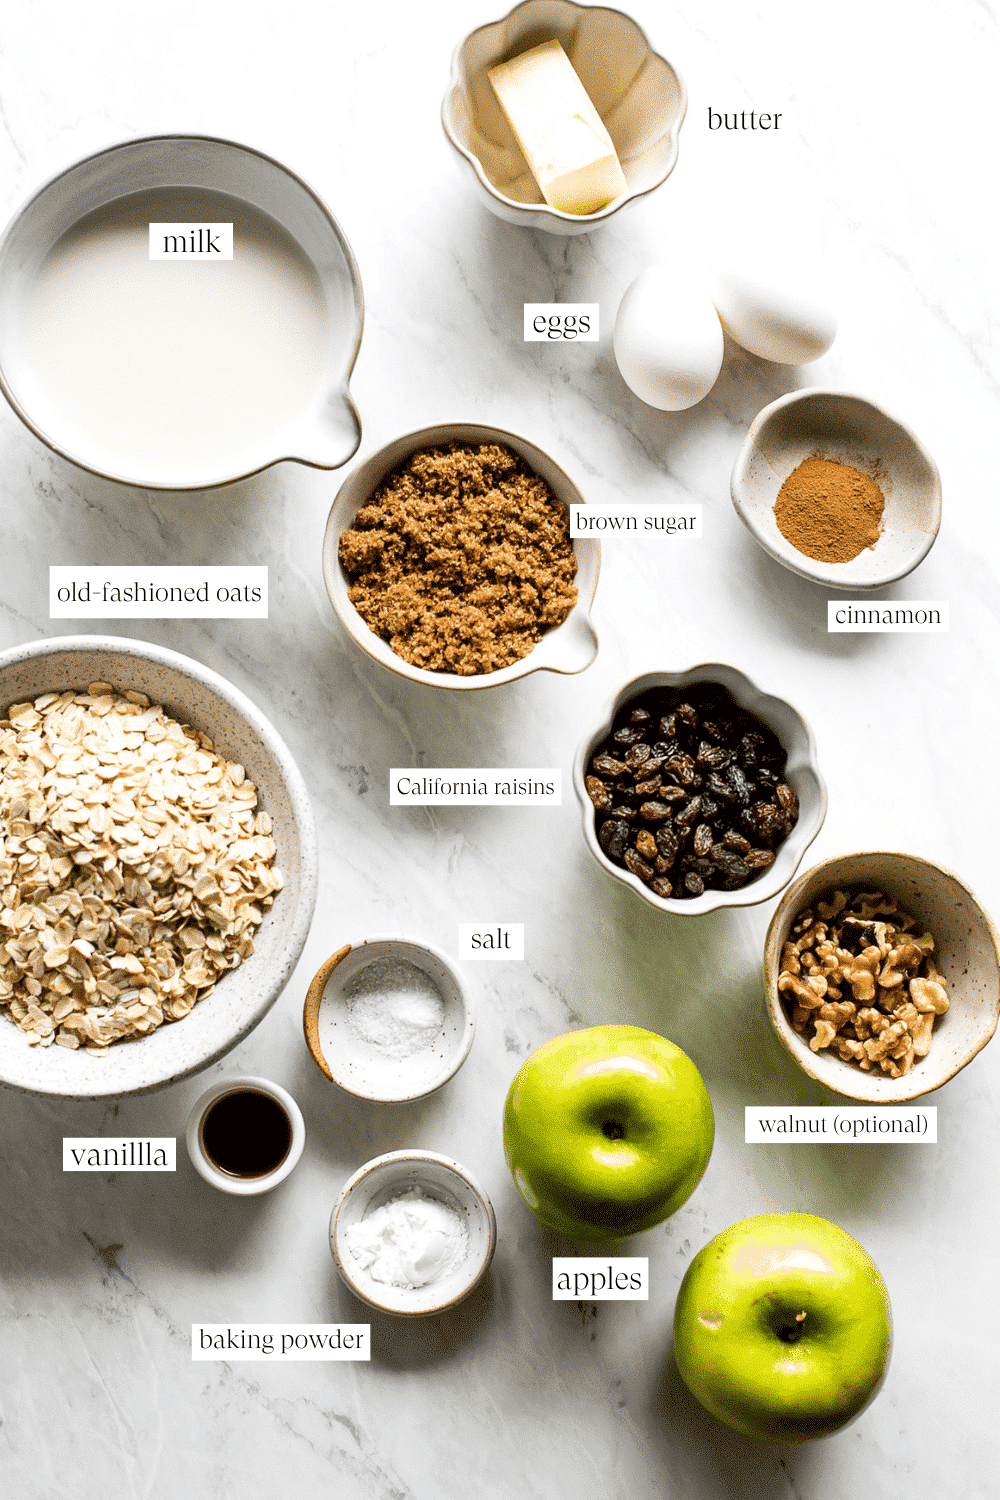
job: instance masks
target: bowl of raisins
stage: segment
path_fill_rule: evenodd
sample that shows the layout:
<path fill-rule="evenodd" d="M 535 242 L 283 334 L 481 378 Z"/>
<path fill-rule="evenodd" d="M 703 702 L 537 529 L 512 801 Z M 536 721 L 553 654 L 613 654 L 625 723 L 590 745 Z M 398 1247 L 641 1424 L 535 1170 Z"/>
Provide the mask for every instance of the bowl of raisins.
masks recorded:
<path fill-rule="evenodd" d="M 651 672 L 630 681 L 615 695 L 594 731 L 578 746 L 573 779 L 582 806 L 585 842 L 599 865 L 660 911 L 698 916 L 719 907 L 757 904 L 776 896 L 790 881 L 825 819 L 827 797 L 810 728 L 792 704 L 761 691 L 744 673 L 728 665 L 711 662 L 678 672 Z"/>

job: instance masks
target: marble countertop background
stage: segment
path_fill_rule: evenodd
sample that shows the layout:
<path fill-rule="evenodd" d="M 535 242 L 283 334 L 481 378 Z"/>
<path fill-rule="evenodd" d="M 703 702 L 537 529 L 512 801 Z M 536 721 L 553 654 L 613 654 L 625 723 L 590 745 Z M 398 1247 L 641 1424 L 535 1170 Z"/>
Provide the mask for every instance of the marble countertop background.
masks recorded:
<path fill-rule="evenodd" d="M 937 1093 L 940 1143 L 925 1147 L 744 1146 L 744 1105 L 830 1102 L 784 1055 L 761 1011 L 760 952 L 772 905 L 692 919 L 661 917 L 599 875 L 584 846 L 567 776 L 576 742 L 622 682 L 648 668 L 726 660 L 797 704 L 813 726 L 831 799 L 826 825 L 806 861 L 863 847 L 904 848 L 952 867 L 998 912 L 998 358 L 995 246 L 997 15 L 991 0 L 845 0 L 832 11 L 789 0 L 630 1 L 627 7 L 684 77 L 691 96 L 676 172 L 658 192 L 592 235 L 564 240 L 513 228 L 486 214 L 453 164 L 437 118 L 453 45 L 494 11 L 457 0 L 126 3 L 7 0 L 0 40 L 0 220 L 54 171 L 120 138 L 171 130 L 220 134 L 260 147 L 298 171 L 334 208 L 360 263 L 368 315 L 352 388 L 365 426 L 361 457 L 405 429 L 460 417 L 503 424 L 550 449 L 593 499 L 692 499 L 704 504 L 704 540 L 683 546 L 606 543 L 595 611 L 601 654 L 579 678 L 539 674 L 500 690 L 455 695 L 404 682 L 362 656 L 338 628 L 319 567 L 323 524 L 341 477 L 286 465 L 204 499 L 121 489 L 61 463 L 0 409 L 0 647 L 83 629 L 152 639 L 198 658 L 242 687 L 282 729 L 311 789 L 321 837 L 321 890 L 311 937 L 293 981 L 258 1031 L 206 1075 L 121 1105 L 60 1104 L 0 1091 L 0 1318 L 0 1477 L 21 1500 L 120 1500 L 335 1494 L 339 1500 L 458 1500 L 467 1496 L 592 1500 L 828 1500 L 985 1497 L 996 1481 L 998 1044 Z M 678 1215 L 620 1250 L 651 1257 L 650 1303 L 552 1304 L 549 1257 L 573 1248 L 541 1228 L 518 1199 L 503 1162 L 499 1114 L 511 1077 L 534 1046 L 573 1025 L 631 1019 L 667 1033 L 699 1062 L 717 1110 L 717 1146 L 703 1184 Z M 692 1255 L 718 1231 L 748 1214 L 780 1209 L 816 1211 L 854 1232 L 880 1264 L 894 1303 L 897 1346 L 883 1394 L 845 1433 L 798 1451 L 752 1444 L 714 1423 L 686 1393 L 671 1362 L 674 1292 Z M 942 468 L 945 523 L 928 560 L 883 597 L 950 600 L 950 635 L 826 635 L 826 592 L 773 564 L 738 523 L 729 501 L 729 471 L 751 419 L 764 404 L 797 385 L 835 386 L 884 401 L 918 432 Z M 191 1322 L 369 1321 L 335 1279 L 325 1229 L 339 1186 L 366 1158 L 408 1144 L 456 1155 L 485 1183 L 501 1233 L 491 1278 L 463 1308 L 414 1326 L 372 1316 L 371 1364 L 192 1364 Z M 300 1014 L 308 978 L 343 942 L 392 928 L 456 951 L 459 921 L 526 922 L 526 962 L 470 967 L 479 1025 L 469 1063 L 438 1097 L 396 1110 L 359 1104 L 324 1082 L 303 1048 Z M 838 287 L 842 331 L 828 356 L 801 371 L 766 364 L 730 345 L 716 390 L 688 413 L 661 414 L 638 403 L 617 375 L 609 339 L 619 297 L 642 268 L 677 249 L 739 248 L 778 236 Z M 248 1071 L 272 1075 L 300 1100 L 309 1130 L 304 1161 L 283 1188 L 255 1202 L 222 1198 L 196 1176 L 181 1148 L 176 1176 L 62 1174 L 62 1135 L 178 1135 L 194 1097 L 216 1077 Z M 271 603 L 268 621 L 49 621 L 48 566 L 102 562 L 267 564 Z M 568 792 L 562 809 L 389 809 L 387 768 L 406 765 L 563 765 Z M 524 301 L 599 301 L 602 341 L 565 347 L 520 342 Z M 707 109 L 783 111 L 779 134 L 708 132 Z"/>

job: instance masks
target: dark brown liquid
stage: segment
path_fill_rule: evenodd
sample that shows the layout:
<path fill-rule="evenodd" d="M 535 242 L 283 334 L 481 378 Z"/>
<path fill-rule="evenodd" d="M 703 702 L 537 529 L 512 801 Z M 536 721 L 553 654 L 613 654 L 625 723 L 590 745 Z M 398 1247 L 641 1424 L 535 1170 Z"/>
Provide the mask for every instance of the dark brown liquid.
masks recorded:
<path fill-rule="evenodd" d="M 201 1126 L 202 1145 L 212 1164 L 226 1174 L 241 1178 L 259 1178 L 277 1169 L 288 1155 L 292 1139 L 292 1126 L 287 1114 L 277 1101 L 258 1090 L 238 1089 L 217 1099 L 205 1113 Z"/>

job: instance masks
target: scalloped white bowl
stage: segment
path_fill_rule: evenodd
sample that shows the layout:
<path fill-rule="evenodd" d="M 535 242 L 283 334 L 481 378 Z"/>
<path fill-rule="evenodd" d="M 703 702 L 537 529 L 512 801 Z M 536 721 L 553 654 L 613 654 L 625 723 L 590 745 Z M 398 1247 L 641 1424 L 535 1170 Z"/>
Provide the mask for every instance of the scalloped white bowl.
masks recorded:
<path fill-rule="evenodd" d="M 704 663 L 680 672 L 652 671 L 631 680 L 609 701 L 596 726 L 578 745 L 573 768 L 573 782 L 582 809 L 584 842 L 602 871 L 625 885 L 658 911 L 685 916 L 698 916 L 719 908 L 760 904 L 776 896 L 792 878 L 806 850 L 821 829 L 827 810 L 827 791 L 818 766 L 815 743 L 809 725 L 789 702 L 764 692 L 741 670 L 722 663 Z M 707 890 L 700 896 L 689 899 L 660 898 L 632 872 L 611 862 L 598 842 L 593 806 L 585 786 L 586 770 L 595 749 L 608 733 L 619 709 L 629 700 L 654 687 L 684 687 L 703 682 L 718 683 L 729 691 L 736 702 L 774 731 L 788 755 L 784 777 L 799 799 L 799 818 L 791 832 L 777 850 L 774 864 L 756 879 L 735 891 Z"/>
<path fill-rule="evenodd" d="M 477 28 L 456 47 L 449 86 L 442 107 L 442 126 L 464 172 L 487 209 L 509 223 L 561 235 L 584 234 L 665 182 L 677 160 L 679 131 L 687 109 L 687 90 L 672 65 L 653 50 L 642 28 L 622 12 L 605 7 L 576 5 L 569 0 L 526 0 L 500 20 Z M 615 144 L 628 190 L 598 212 L 583 216 L 566 213 L 546 205 L 486 75 L 494 65 L 553 38 L 561 42 Z"/>

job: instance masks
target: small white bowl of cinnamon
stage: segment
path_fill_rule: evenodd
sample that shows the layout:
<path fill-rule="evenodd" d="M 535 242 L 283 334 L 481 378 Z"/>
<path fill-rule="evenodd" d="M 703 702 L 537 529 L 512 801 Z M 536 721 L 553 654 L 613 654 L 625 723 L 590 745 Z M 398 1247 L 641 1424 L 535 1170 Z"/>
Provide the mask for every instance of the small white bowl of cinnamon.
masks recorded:
<path fill-rule="evenodd" d="M 909 428 L 873 402 L 848 393 L 811 389 L 788 393 L 762 410 L 754 421 L 732 471 L 731 494 L 737 513 L 760 546 L 786 568 L 812 581 L 850 590 L 876 589 L 906 576 L 925 558 L 937 536 L 941 515 L 941 482 L 934 460 Z"/>

